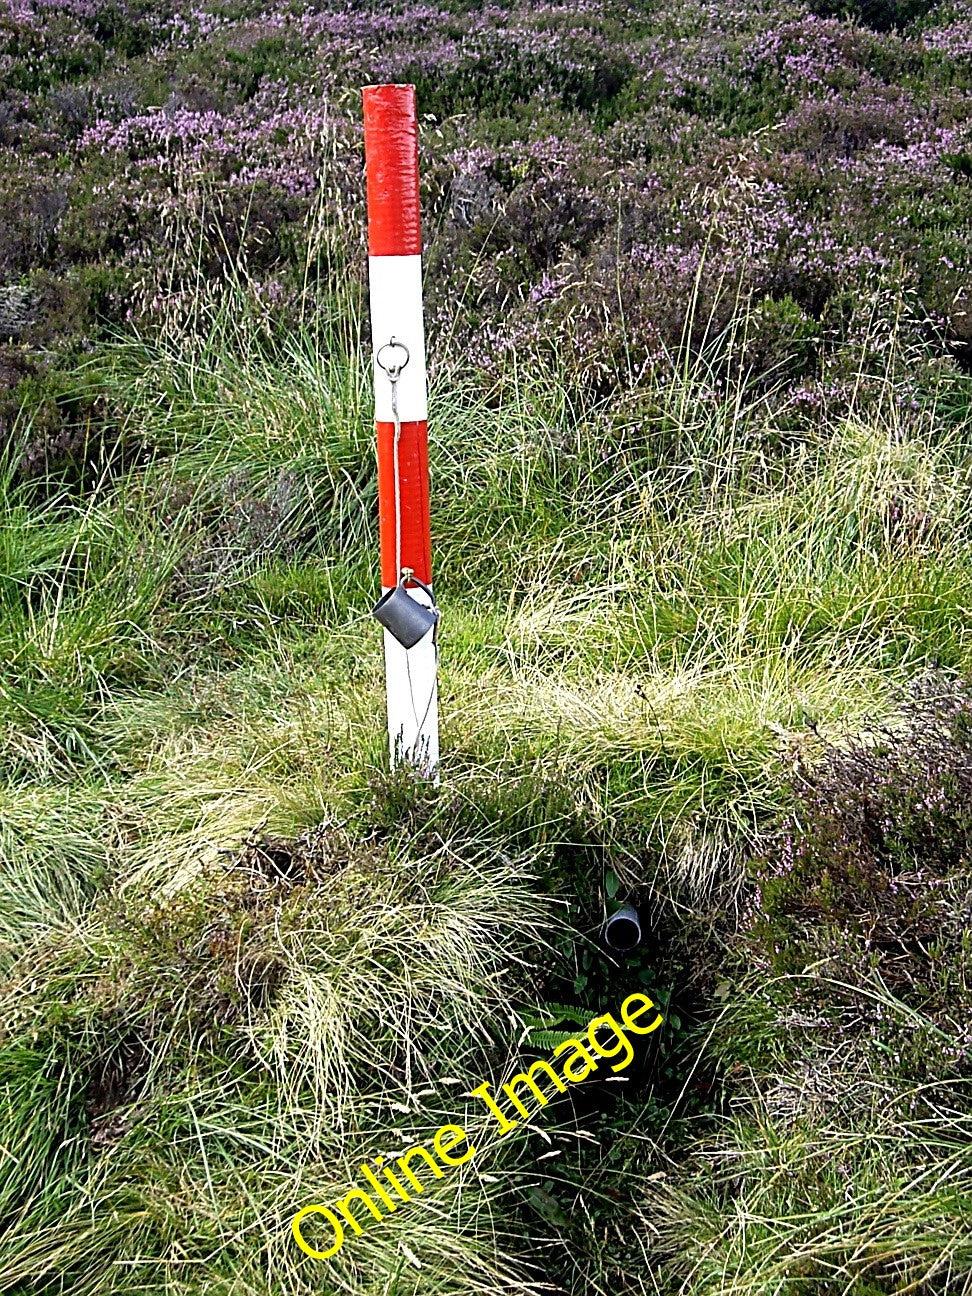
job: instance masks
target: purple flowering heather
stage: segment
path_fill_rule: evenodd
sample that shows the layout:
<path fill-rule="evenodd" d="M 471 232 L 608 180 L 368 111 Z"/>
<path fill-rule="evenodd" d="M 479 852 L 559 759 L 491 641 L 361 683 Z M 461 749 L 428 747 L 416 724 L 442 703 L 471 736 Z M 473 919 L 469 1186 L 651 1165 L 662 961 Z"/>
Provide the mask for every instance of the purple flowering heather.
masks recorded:
<path fill-rule="evenodd" d="M 88 260 L 130 274 L 150 304 L 160 266 L 190 268 L 175 241 L 209 210 L 226 226 L 206 242 L 216 275 L 219 243 L 259 257 L 258 275 L 297 275 L 312 211 L 331 228 L 330 243 L 357 255 L 345 230 L 360 225 L 362 190 L 358 88 L 365 82 L 406 79 L 418 85 L 431 325 L 463 347 L 471 336 L 494 339 L 497 354 L 551 343 L 602 382 L 645 371 L 679 341 L 689 301 L 721 327 L 734 292 L 742 302 L 769 297 L 815 321 L 879 277 L 901 273 L 918 285 L 923 305 L 963 345 L 964 314 L 955 306 L 972 285 L 965 229 L 972 214 L 965 175 L 972 166 L 971 85 L 962 65 L 968 5 L 930 15 L 917 29 L 878 33 L 846 19 L 818 16 L 794 2 L 666 0 L 658 10 L 608 3 L 491 4 L 463 13 L 435 4 L 312 3 L 217 5 L 88 0 L 0 0 L 0 219 L 2 264 L 10 277 Z M 33 213 L 49 202 L 35 176 L 45 170 L 63 176 L 64 210 L 39 226 Z"/>
<path fill-rule="evenodd" d="M 291 195 L 310 195 L 317 186 L 321 151 L 334 125 L 324 105 L 295 106 L 288 87 L 281 83 L 267 83 L 249 103 L 230 113 L 194 112 L 178 108 L 129 117 L 117 124 L 102 118 L 85 131 L 78 144 L 81 152 L 97 151 L 103 157 L 121 153 L 131 162 L 169 178 L 192 171 L 218 175 L 230 187 L 248 187 L 261 180 L 279 187 Z"/>

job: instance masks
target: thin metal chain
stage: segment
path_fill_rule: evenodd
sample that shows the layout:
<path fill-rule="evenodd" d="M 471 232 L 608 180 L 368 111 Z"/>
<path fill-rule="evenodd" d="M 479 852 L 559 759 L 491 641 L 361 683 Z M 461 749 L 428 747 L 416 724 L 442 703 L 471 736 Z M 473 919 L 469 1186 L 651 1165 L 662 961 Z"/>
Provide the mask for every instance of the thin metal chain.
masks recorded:
<path fill-rule="evenodd" d="M 394 425 L 393 458 L 395 522 L 395 556 L 396 584 L 401 583 L 402 571 L 402 539 L 401 494 L 399 463 L 399 446 L 401 434 L 401 425 L 398 408 L 398 382 L 401 370 L 397 368 L 390 368 L 388 372 L 391 385 L 391 403 Z"/>

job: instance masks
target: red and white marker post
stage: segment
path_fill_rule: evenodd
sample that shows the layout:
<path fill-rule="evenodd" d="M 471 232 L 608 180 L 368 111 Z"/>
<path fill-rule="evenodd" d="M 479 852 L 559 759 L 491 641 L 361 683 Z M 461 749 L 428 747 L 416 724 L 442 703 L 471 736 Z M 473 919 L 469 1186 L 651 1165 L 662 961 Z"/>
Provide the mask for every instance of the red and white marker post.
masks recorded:
<path fill-rule="evenodd" d="M 384 595 L 401 583 L 409 596 L 426 607 L 433 606 L 430 589 L 427 593 L 414 580 L 432 587 L 427 438 L 427 387 L 423 313 L 416 98 L 414 85 L 378 85 L 363 89 L 369 252 L 369 273 L 377 443 L 381 580 Z M 386 628 L 384 632 L 388 724 L 392 766 L 404 761 L 433 776 L 439 755 L 437 703 L 437 643 L 434 629 L 408 649 Z"/>

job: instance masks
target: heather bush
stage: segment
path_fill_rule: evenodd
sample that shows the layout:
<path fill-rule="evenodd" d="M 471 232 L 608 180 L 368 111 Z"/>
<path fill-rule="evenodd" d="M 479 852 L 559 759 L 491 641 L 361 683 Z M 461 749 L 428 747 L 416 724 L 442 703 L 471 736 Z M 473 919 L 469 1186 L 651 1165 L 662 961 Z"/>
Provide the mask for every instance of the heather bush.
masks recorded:
<path fill-rule="evenodd" d="M 781 995 L 802 1004 L 810 994 L 820 1009 L 840 1012 L 845 1029 L 856 1029 L 876 1049 L 893 1045 L 899 1064 L 919 1081 L 969 1074 L 970 1036 L 953 1011 L 968 977 L 969 926 L 972 914 L 972 710 L 967 682 L 933 671 L 916 679 L 893 722 L 864 729 L 843 739 L 819 743 L 795 754 L 791 778 L 794 805 L 753 866 L 756 886 L 748 919 L 750 948 L 767 974 L 798 977 L 794 991 L 781 984 Z M 891 508 L 886 523 L 893 533 L 903 525 L 902 507 Z M 880 995 L 904 1006 L 897 1015 L 880 1012 Z M 800 977 L 812 963 L 814 976 L 801 988 Z M 881 990 L 876 1006 L 873 987 Z"/>
<path fill-rule="evenodd" d="M 935 6 L 935 0 L 812 0 L 811 7 L 814 12 L 824 17 L 837 16 L 850 18 L 864 26 L 879 32 L 885 32 L 905 26 L 933 10 Z"/>
<path fill-rule="evenodd" d="M 0 51 L 7 73 L 0 113 L 0 266 L 8 286 L 41 266 L 68 283 L 82 264 L 114 275 L 112 293 L 45 312 L 31 342 L 60 346 L 133 319 L 151 330 L 198 275 L 209 279 L 245 265 L 258 280 L 294 285 L 307 261 L 312 213 L 320 211 L 339 241 L 360 237 L 363 219 L 357 86 L 369 80 L 411 80 L 417 84 L 421 110 L 430 328 L 438 355 L 460 356 L 475 339 L 492 372 L 521 350 L 553 349 L 600 391 L 629 386 L 677 345 L 691 304 L 694 347 L 727 325 L 740 305 L 788 301 L 820 326 L 813 341 L 817 360 L 836 353 L 844 341 L 830 304 L 868 291 L 876 275 L 915 285 L 921 304 L 964 364 L 968 349 L 968 184 L 963 161 L 969 148 L 962 7 L 931 10 L 909 25 L 903 8 L 888 22 L 866 15 L 740 4 L 719 14 L 680 0 L 650 18 L 631 6 L 374 6 L 267 9 L 255 4 L 211 10 L 6 0 Z M 792 358 L 786 329 L 775 352 L 767 325 L 754 351 L 753 368 L 807 379 L 812 361 Z M 361 256 L 349 258 L 352 274 L 364 273 Z"/>

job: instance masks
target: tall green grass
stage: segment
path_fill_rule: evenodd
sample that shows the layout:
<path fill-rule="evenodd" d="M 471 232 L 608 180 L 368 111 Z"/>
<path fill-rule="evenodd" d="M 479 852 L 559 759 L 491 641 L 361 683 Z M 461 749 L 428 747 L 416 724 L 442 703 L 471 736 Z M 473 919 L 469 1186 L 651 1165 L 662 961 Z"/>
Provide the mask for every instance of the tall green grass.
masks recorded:
<path fill-rule="evenodd" d="M 585 946 L 565 912 L 599 913 L 605 870 L 652 897 L 661 914 L 709 922 L 745 882 L 746 848 L 781 803 L 781 759 L 809 739 L 893 711 L 898 684 L 929 661 L 964 671 L 970 662 L 972 434 L 958 376 L 939 370 L 917 411 L 897 402 L 897 356 L 861 380 L 861 402 L 832 424 L 795 428 L 777 393 L 736 374 L 715 385 L 734 338 L 719 337 L 614 408 L 581 397 L 565 376 L 523 361 L 515 385 L 490 390 L 445 367 L 434 378 L 430 422 L 436 590 L 443 609 L 441 696 L 444 758 L 439 792 L 386 777 L 380 637 L 367 612 L 376 592 L 375 484 L 369 387 L 352 294 L 296 336 L 277 338 L 237 285 L 203 303 L 189 327 L 108 347 L 78 381 L 99 383 L 139 453 L 84 490 L 20 480 L 14 454 L 0 481 L 0 710 L 5 785 L 0 793 L 0 1156 L 4 1157 L 0 1291 L 27 1293 L 490 1292 L 543 1291 L 545 1259 L 575 1291 L 857 1291 L 958 1290 L 967 1273 L 965 1116 L 958 1114 L 923 1161 L 917 1125 L 886 1141 L 880 1108 L 856 1109 L 854 1139 L 822 1122 L 782 1127 L 759 1103 L 681 1152 L 650 1099 L 638 1154 L 622 1165 L 581 1159 L 573 1179 L 513 1143 L 483 1170 L 358 1240 L 326 1271 L 298 1253 L 286 1233 L 290 1213 L 346 1184 L 358 1154 L 416 1140 L 463 1112 L 463 1086 L 500 1073 L 563 950 Z M 659 1240 L 622 1279 L 610 1250 L 633 1230 Z M 661 1147 L 689 1165 L 663 1192 L 646 1157 Z"/>

